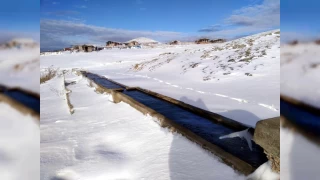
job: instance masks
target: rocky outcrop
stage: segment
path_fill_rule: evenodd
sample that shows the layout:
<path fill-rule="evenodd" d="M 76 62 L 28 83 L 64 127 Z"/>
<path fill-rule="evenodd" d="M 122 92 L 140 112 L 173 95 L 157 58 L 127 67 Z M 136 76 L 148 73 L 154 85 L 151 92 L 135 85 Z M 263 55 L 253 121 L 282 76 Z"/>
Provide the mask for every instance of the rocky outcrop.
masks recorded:
<path fill-rule="evenodd" d="M 280 117 L 275 117 L 277 118 L 273 118 L 264 120 L 257 122 L 253 139 L 254 139 L 255 143 L 259 145 L 264 149 L 266 154 L 272 165 L 272 170 L 279 173 L 280 171 Z"/>

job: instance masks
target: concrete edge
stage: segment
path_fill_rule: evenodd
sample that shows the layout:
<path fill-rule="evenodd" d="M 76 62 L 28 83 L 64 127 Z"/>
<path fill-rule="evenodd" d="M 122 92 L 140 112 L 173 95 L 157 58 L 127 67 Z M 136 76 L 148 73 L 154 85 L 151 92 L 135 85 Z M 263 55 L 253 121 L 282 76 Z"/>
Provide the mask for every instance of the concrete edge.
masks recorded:
<path fill-rule="evenodd" d="M 320 147 L 320 137 L 316 136 L 315 136 L 309 132 L 305 130 L 305 129 L 298 126 L 294 123 L 289 120 L 283 116 L 280 116 L 280 126 L 283 128 L 285 128 L 294 132 L 298 133 L 310 141 L 314 143 L 318 146 Z M 281 145 L 280 143 L 280 147 L 281 149 Z"/>
<path fill-rule="evenodd" d="M 109 81 L 122 87 L 125 89 L 129 87 L 125 85 L 117 82 L 111 79 L 105 77 L 98 74 L 94 74 L 96 75 L 100 77 L 100 78 L 107 79 Z M 81 71 L 80 70 L 80 74 L 81 74 L 86 77 L 87 77 L 86 74 L 91 72 Z M 90 73 L 93 74 L 95 73 Z"/>
<path fill-rule="evenodd" d="M 207 141 L 186 128 L 183 127 L 173 121 L 154 110 L 142 104 L 130 97 L 120 92 L 116 91 L 112 91 L 113 99 L 115 103 L 124 102 L 128 104 L 140 112 L 146 115 L 149 115 L 158 119 L 160 123 L 160 126 L 166 128 L 170 129 L 170 131 L 177 132 L 181 134 L 193 142 L 197 143 L 199 145 L 203 148 L 209 151 L 218 157 L 226 164 L 230 166 L 236 170 L 246 175 L 251 174 L 255 169 L 251 165 L 240 159 L 225 151 L 219 147 Z"/>
<path fill-rule="evenodd" d="M 17 91 L 24 92 L 22 93 L 29 95 L 27 96 L 31 96 L 37 99 L 40 99 L 40 94 L 33 92 L 29 90 L 24 89 L 19 87 L 7 87 L 3 85 L 0 84 L 0 92 L 5 90 L 8 91 Z"/>
<path fill-rule="evenodd" d="M 295 99 L 284 95 L 280 95 L 280 100 L 281 100 L 290 104 L 300 109 L 302 109 L 315 115 L 320 116 L 320 109 L 312 106 L 303 102 L 299 101 Z"/>
<path fill-rule="evenodd" d="M 112 80 L 96 74 L 96 75 L 120 86 L 124 87 L 124 89 L 129 90 L 137 90 L 145 93 L 157 98 L 161 99 L 179 106 L 180 107 L 187 110 L 192 112 L 200 116 L 208 119 L 215 123 L 222 124 L 236 131 L 241 131 L 250 128 L 250 127 L 246 125 L 231 119 L 212 112 L 201 109 L 183 102 L 164 95 L 148 90 L 138 87 L 129 87 Z M 89 72 L 84 71 L 80 71 L 80 73 L 86 77 L 88 77 L 85 75 Z M 100 86 L 100 88 L 105 88 L 101 86 Z"/>
<path fill-rule="evenodd" d="M 63 77 L 64 79 L 63 84 L 65 92 L 65 94 L 66 98 L 69 111 L 71 115 L 74 114 L 75 110 L 74 111 L 74 107 L 71 103 L 69 94 L 72 92 L 71 90 L 67 88 L 66 84 L 65 77 Z"/>
<path fill-rule="evenodd" d="M 19 102 L 5 95 L 0 93 L 0 102 L 3 102 L 9 105 L 13 108 L 20 112 L 21 113 L 25 115 L 30 115 L 36 119 L 36 120 L 40 121 L 40 114 L 36 112 L 30 108 L 29 108 L 25 106 Z"/>
<path fill-rule="evenodd" d="M 212 112 L 204 110 L 194 106 L 188 104 L 183 102 L 164 95 L 148 90 L 138 87 L 135 89 L 138 90 L 148 94 L 154 97 L 161 99 L 179 106 L 180 107 L 200 116 L 210 120 L 215 123 L 221 124 L 230 128 L 236 131 L 241 131 L 250 128 L 250 127 L 241 123 L 231 119 Z"/>
<path fill-rule="evenodd" d="M 201 146 L 203 148 L 209 151 L 213 154 L 220 158 L 222 162 L 231 167 L 237 171 L 245 175 L 251 174 L 256 168 L 252 167 L 251 165 L 240 159 L 225 151 L 219 147 L 209 142 L 185 128 L 181 126 L 152 109 L 138 102 L 132 98 L 126 95 L 121 92 L 123 90 L 116 90 L 108 89 L 97 84 L 85 76 L 84 76 L 88 81 L 90 87 L 94 87 L 98 93 L 105 94 L 103 93 L 111 94 L 115 103 L 124 102 L 128 104 L 140 112 L 145 115 L 149 115 L 156 118 L 159 122 L 161 127 L 168 128 L 170 131 L 177 132 L 185 137 Z"/>

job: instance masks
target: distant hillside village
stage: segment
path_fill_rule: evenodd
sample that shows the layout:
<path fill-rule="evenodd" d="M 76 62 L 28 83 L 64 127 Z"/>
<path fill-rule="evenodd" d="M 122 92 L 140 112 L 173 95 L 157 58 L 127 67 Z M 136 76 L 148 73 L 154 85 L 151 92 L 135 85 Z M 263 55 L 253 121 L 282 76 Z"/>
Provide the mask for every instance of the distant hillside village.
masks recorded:
<path fill-rule="evenodd" d="M 78 45 L 74 45 L 70 47 L 67 47 L 61 50 L 53 51 L 54 52 L 60 52 L 64 51 L 75 52 L 89 52 L 98 51 L 106 49 L 111 49 L 115 48 L 122 49 L 139 49 L 143 47 L 155 47 L 155 45 L 160 44 L 162 44 L 154 40 L 148 38 L 140 37 L 142 38 L 138 38 L 125 42 L 107 41 L 105 45 L 98 45 L 88 44 Z M 201 38 L 193 42 L 185 43 L 188 44 L 194 44 L 192 43 L 199 44 L 221 43 L 226 42 L 226 40 L 224 39 L 217 39 L 211 40 L 207 38 Z M 177 40 L 173 41 L 165 44 L 172 45 L 179 45 L 186 44 Z"/>
<path fill-rule="evenodd" d="M 25 38 L 15 38 L 17 39 L 13 39 L 10 41 L 0 44 L 0 49 L 5 49 L 18 48 L 16 49 L 25 48 L 31 48 L 38 47 L 39 45 L 38 43 L 31 39 Z"/>

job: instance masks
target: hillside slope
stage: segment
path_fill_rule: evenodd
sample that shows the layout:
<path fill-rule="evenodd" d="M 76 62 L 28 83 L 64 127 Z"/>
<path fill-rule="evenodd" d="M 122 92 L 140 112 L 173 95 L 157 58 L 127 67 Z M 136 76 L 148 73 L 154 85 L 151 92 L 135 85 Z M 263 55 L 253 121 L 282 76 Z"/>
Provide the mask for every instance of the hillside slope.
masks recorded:
<path fill-rule="evenodd" d="M 219 44 L 206 44 L 200 45 L 196 44 L 186 45 L 159 45 L 154 48 L 134 49 L 127 49 L 123 50 L 115 49 L 89 53 L 64 53 L 57 55 L 49 55 L 41 56 L 41 68 L 55 67 L 62 69 L 68 69 L 81 68 L 107 77 L 129 86 L 139 86 L 169 96 L 200 108 L 208 110 L 239 121 L 252 126 L 259 120 L 279 116 L 280 106 L 279 104 L 280 78 L 280 30 L 274 30 Z"/>

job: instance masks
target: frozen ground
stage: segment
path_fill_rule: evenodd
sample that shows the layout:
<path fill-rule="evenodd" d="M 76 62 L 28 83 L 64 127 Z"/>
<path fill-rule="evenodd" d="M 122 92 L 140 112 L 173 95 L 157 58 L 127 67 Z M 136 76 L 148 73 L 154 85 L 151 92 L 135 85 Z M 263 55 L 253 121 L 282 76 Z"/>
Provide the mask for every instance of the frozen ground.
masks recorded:
<path fill-rule="evenodd" d="M 14 48 L 10 49 L 0 49 L 0 84 L 10 87 L 19 87 L 24 89 L 35 93 L 39 93 L 39 47 L 33 48 L 24 47 L 26 48 L 18 49 Z"/>
<path fill-rule="evenodd" d="M 41 179 L 87 180 L 110 179 L 165 179 L 217 179 L 221 180 L 238 179 L 244 179 L 246 178 L 234 172 L 232 168 L 220 162 L 210 153 L 178 134 L 173 134 L 166 129 L 160 127 L 155 119 L 144 115 L 124 103 L 115 104 L 109 101 L 109 96 L 104 94 L 97 94 L 93 88 L 88 87 L 88 81 L 72 74 L 66 76 L 66 82 L 76 81 L 76 84 L 68 86 L 70 100 L 75 110 L 73 115 L 69 114 L 63 83 L 63 77 L 57 77 L 41 85 Z"/>
<path fill-rule="evenodd" d="M 287 45 L 281 46 L 281 94 L 291 97 L 295 99 L 319 108 L 320 108 L 320 58 L 319 60 L 320 52 L 320 45 L 316 45 L 315 43 L 303 43 L 295 46 Z"/>
<path fill-rule="evenodd" d="M 40 163 L 40 154 L 39 156 L 40 148 L 39 144 L 40 136 L 39 125 L 39 121 L 29 116 L 26 116 L 17 111 L 7 104 L 0 102 L 0 179 L 7 180 L 19 180 L 23 179 L 28 180 L 34 180 L 39 179 Z"/>
<path fill-rule="evenodd" d="M 107 77 L 129 86 L 139 86 L 174 98 L 196 106 L 222 115 L 237 120 L 253 127 L 258 120 L 279 116 L 279 95 L 280 87 L 279 83 L 280 69 L 279 65 L 280 59 L 280 40 L 279 30 L 272 31 L 259 34 L 220 44 L 196 45 L 179 45 L 175 46 L 167 45 L 161 45 L 155 48 L 137 49 L 127 49 L 123 50 L 115 49 L 89 53 L 72 53 L 52 54 L 41 56 L 41 66 L 42 70 L 49 67 L 64 69 L 81 68 Z"/>
<path fill-rule="evenodd" d="M 298 180 L 302 179 L 315 180 L 319 179 L 319 169 L 318 165 L 320 161 L 320 156 L 317 155 L 320 153 L 320 146 L 310 141 L 303 136 L 296 132 L 292 130 L 284 128 L 280 128 L 280 133 L 281 139 L 280 137 L 281 147 L 280 152 L 281 158 L 280 156 L 281 162 L 280 161 L 281 171 L 281 180 Z"/>
<path fill-rule="evenodd" d="M 40 137 L 39 120 L 33 117 L 23 114 L 4 102 L 0 102 L 0 179 L 11 180 L 19 180 L 23 179 L 28 180 L 35 180 L 40 178 L 39 172 L 40 170 L 40 154 L 39 156 L 40 148 L 39 143 Z M 9 49 L 0 49 L 0 84 L 9 87 L 18 87 L 35 93 L 39 93 L 39 47 L 37 48 Z"/>
<path fill-rule="evenodd" d="M 174 134 L 162 128 L 157 124 L 157 120 L 142 114 L 124 103 L 115 104 L 111 102 L 108 95 L 97 94 L 94 89 L 89 87 L 85 79 L 69 73 L 65 77 L 66 82 L 77 81 L 67 87 L 71 91 L 65 92 L 63 76 L 58 76 L 41 85 L 41 179 L 121 179 L 231 179 L 246 179 L 231 168 L 220 162 L 215 156 L 178 134 Z M 113 79 L 130 86 L 140 86 L 158 92 L 211 111 L 233 118 L 254 127 L 257 120 L 279 115 L 279 31 L 276 30 L 222 44 L 198 45 L 182 45 L 178 46 L 162 45 L 155 48 L 119 50 L 115 49 L 89 53 L 74 53 L 50 54 L 41 56 L 41 71 L 45 72 L 47 68 L 58 68 L 60 75 L 63 70 L 84 69 Z M 269 164 L 265 164 L 253 175 L 253 179 L 277 179 L 279 175 L 270 173 Z M 68 95 L 75 114 L 70 115 L 66 99 Z"/>
<path fill-rule="evenodd" d="M 320 108 L 320 80 L 320 64 L 319 55 L 320 45 L 316 45 L 315 43 L 302 43 L 294 46 L 290 45 L 285 45 L 281 46 L 281 94 L 292 98 L 318 108 Z M 281 179 L 286 180 L 292 180 L 307 179 L 314 180 L 319 179 L 319 169 L 318 164 L 320 161 L 320 157 L 315 155 L 320 153 L 320 146 L 310 141 L 298 133 L 294 130 L 283 128 L 281 128 Z"/>

